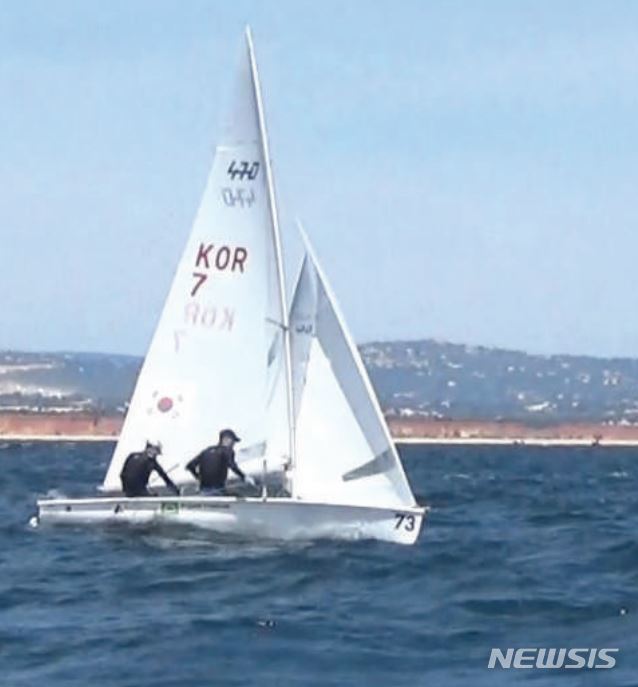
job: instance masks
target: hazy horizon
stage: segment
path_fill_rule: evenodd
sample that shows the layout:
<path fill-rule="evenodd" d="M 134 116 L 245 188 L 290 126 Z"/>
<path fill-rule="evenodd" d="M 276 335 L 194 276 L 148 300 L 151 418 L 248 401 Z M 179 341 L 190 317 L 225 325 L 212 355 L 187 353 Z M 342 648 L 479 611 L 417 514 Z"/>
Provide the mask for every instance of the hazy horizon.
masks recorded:
<path fill-rule="evenodd" d="M 638 165 L 638 6 L 629 3 L 560 5 L 548 1 L 525 4 L 503 2 L 426 4 L 407 0 L 398 8 L 390 2 L 262 3 L 244 0 L 230 6 L 195 0 L 182 6 L 167 2 L 64 1 L 0 7 L 0 236 L 4 247 L 0 286 L 4 298 L 0 349 L 144 354 L 203 189 L 232 77 L 244 24 L 252 24 L 263 85 L 285 239 L 292 243 L 292 219 L 303 218 L 357 341 L 433 339 L 546 354 L 564 353 L 613 357 L 638 357 L 638 321 L 632 310 L 638 248 L 634 182 Z M 299 250 L 293 245 L 287 267 L 294 269 Z"/>
<path fill-rule="evenodd" d="M 471 342 L 454 341 L 430 337 L 420 337 L 422 338 L 398 339 L 386 338 L 355 341 L 356 345 L 360 347 L 377 344 L 415 344 L 429 342 L 445 346 L 459 346 L 467 348 L 480 348 L 507 353 L 516 353 L 534 357 L 582 357 L 603 360 L 638 360 L 638 355 L 617 356 L 611 355 L 607 356 L 575 352 L 569 352 L 559 351 L 548 353 L 525 349 L 502 346 L 486 345 L 481 343 Z M 147 351 L 140 352 L 114 351 L 90 349 L 36 349 L 24 347 L 22 348 L 0 348 L 0 353 L 16 353 L 62 355 L 68 354 L 79 355 L 118 356 L 137 358 L 145 358 Z"/>

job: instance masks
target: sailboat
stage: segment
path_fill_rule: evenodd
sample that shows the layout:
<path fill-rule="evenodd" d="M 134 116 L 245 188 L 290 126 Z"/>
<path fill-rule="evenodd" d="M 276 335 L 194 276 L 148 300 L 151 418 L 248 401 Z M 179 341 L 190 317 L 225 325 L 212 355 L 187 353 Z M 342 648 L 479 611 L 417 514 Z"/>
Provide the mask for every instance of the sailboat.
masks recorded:
<path fill-rule="evenodd" d="M 363 364 L 326 277 L 302 228 L 305 254 L 288 309 L 278 213 L 260 83 L 251 34 L 247 28 L 232 103 L 195 221 L 134 389 L 124 425 L 98 497 L 38 500 L 38 523 L 178 523 L 241 536 L 282 539 L 369 538 L 411 545 L 417 541 L 426 510 L 417 504 Z M 184 464 L 214 440 L 221 427 L 232 427 L 243 438 L 237 461 L 244 472 L 261 477 L 261 493 L 214 496 L 199 495 Z M 182 496 L 168 495 L 152 482 L 156 496 L 128 498 L 121 493 L 120 472 L 127 455 L 142 448 L 150 437 L 162 441 L 164 468 L 182 489 Z"/>

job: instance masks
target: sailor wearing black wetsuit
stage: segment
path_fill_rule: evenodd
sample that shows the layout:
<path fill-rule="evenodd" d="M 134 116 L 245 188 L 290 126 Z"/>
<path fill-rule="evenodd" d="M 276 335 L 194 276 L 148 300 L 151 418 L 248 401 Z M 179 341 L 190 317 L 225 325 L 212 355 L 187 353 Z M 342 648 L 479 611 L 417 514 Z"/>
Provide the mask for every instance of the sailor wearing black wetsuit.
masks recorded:
<path fill-rule="evenodd" d="M 241 480 L 254 486 L 256 482 L 249 476 L 245 475 L 237 465 L 235 459 L 235 455 L 233 447 L 236 442 L 240 441 L 239 437 L 230 429 L 220 431 L 218 444 L 207 448 L 201 452 L 186 465 L 186 469 L 199 481 L 201 492 L 218 493 L 224 488 L 226 482 L 229 469 L 233 471 Z"/>
<path fill-rule="evenodd" d="M 124 494 L 128 497 L 151 496 L 147 488 L 148 482 L 152 472 L 156 472 L 163 480 L 168 488 L 179 496 L 179 490 L 160 465 L 157 458 L 162 451 L 160 444 L 147 441 L 144 451 L 132 453 L 127 457 L 120 474 Z"/>

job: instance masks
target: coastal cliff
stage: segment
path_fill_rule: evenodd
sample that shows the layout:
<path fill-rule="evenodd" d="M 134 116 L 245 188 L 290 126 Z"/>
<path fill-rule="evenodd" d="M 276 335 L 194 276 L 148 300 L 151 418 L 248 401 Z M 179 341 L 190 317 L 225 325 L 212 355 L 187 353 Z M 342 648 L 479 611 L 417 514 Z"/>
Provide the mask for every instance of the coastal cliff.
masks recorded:
<path fill-rule="evenodd" d="M 638 441 L 638 360 L 593 358 L 584 356 L 543 356 L 499 349 L 468 346 L 430 340 L 399 342 L 371 342 L 359 347 L 393 434 L 403 438 L 425 437 L 452 440 L 486 437 L 542 438 L 577 437 L 582 441 L 613 440 Z M 103 354 L 69 353 L 43 353 L 0 351 L 0 436 L 86 436 L 112 438 L 118 435 L 142 361 L 141 357 Z"/>

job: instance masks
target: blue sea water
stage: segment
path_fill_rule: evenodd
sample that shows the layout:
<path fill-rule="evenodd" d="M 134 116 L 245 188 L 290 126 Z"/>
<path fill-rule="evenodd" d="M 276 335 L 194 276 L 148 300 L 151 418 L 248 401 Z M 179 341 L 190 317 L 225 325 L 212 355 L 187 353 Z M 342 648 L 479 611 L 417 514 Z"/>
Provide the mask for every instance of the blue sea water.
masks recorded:
<path fill-rule="evenodd" d="M 110 457 L 111 445 L 25 444 L 0 448 L 0 684 L 4 687 L 184 687 L 210 685 L 444 686 L 449 685 L 638 685 L 638 497 L 638 453 L 631 449 L 498 447 L 413 447 L 402 451 L 412 486 L 433 508 L 418 544 L 411 548 L 370 541 L 297 543 L 215 541 L 202 532 L 77 529 L 27 526 L 37 498 L 55 488 L 68 495 L 89 494 L 100 480 Z M 617 666 L 610 670 L 488 670 L 487 665 L 491 647 L 618 647 Z"/>

